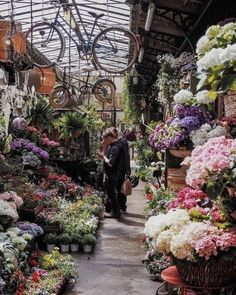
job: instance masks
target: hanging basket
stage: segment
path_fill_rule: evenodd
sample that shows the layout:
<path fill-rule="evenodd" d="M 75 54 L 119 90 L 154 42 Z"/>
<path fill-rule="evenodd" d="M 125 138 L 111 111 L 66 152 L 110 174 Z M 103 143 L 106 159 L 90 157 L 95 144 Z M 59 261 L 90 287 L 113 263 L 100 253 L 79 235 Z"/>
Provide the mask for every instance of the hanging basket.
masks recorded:
<path fill-rule="evenodd" d="M 184 157 L 190 156 L 192 151 L 188 149 L 174 148 L 170 148 L 169 150 L 170 154 L 174 156 L 175 157 L 182 158 L 186 158 Z"/>
<path fill-rule="evenodd" d="M 233 260 L 228 260 L 217 257 L 213 257 L 208 260 L 202 259 L 197 262 L 192 262 L 182 259 L 178 259 L 174 258 L 173 260 L 182 279 L 184 281 L 190 285 L 200 287 L 218 287 L 225 286 L 231 283 L 236 277 L 236 261 L 232 259 Z"/>
<path fill-rule="evenodd" d="M 223 95 L 223 99 L 224 113 L 224 117 L 230 118 L 231 117 L 236 117 L 236 91 L 230 91 L 226 93 L 228 94 Z"/>

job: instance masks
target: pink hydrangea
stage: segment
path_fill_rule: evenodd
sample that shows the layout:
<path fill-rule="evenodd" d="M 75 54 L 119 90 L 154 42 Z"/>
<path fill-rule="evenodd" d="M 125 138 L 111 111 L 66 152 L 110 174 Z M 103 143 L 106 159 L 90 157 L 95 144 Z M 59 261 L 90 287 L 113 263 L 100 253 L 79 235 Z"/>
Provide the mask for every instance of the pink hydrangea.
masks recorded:
<path fill-rule="evenodd" d="M 211 175 L 220 175 L 225 172 L 230 172 L 232 165 L 232 159 L 230 158 L 230 154 L 235 153 L 236 144 L 236 140 L 230 139 L 225 138 L 224 136 L 209 139 L 204 145 L 198 146 L 192 151 L 192 155 L 185 160 L 182 164 L 190 166 L 187 172 L 186 183 L 190 186 L 196 188 L 201 187 L 210 179 Z"/>

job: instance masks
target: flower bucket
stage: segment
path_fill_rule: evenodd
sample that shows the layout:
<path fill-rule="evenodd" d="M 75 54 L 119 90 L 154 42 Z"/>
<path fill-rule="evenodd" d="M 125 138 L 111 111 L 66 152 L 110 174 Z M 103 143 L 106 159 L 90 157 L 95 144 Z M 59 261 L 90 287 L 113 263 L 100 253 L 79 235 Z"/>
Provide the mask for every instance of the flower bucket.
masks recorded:
<path fill-rule="evenodd" d="M 92 245 L 83 245 L 83 249 L 85 253 L 91 253 L 92 251 Z"/>
<path fill-rule="evenodd" d="M 50 252 L 54 249 L 56 245 L 54 244 L 47 244 L 47 251 Z"/>
<path fill-rule="evenodd" d="M 228 117 L 226 118 L 232 117 L 236 117 L 236 91 L 227 91 L 229 92 L 225 95 L 223 95 L 224 114 L 224 117 Z"/>
<path fill-rule="evenodd" d="M 61 244 L 60 247 L 62 253 L 64 253 L 69 252 L 70 246 L 69 244 Z"/>
<path fill-rule="evenodd" d="M 71 252 L 78 252 L 79 250 L 79 245 L 77 244 L 71 244 L 70 246 Z"/>
<path fill-rule="evenodd" d="M 182 259 L 173 259 L 179 273 L 183 281 L 184 281 L 190 285 L 201 287 L 217 287 L 224 286 L 228 284 L 236 278 L 236 261 L 232 259 L 232 260 L 223 259 L 220 257 L 213 257 L 208 260 L 202 259 L 196 262 L 193 262 Z"/>

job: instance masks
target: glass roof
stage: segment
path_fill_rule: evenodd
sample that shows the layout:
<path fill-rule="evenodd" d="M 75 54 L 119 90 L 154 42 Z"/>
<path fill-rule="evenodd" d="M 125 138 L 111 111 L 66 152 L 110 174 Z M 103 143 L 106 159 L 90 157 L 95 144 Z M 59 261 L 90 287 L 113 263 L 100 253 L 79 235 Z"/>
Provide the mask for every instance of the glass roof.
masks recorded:
<path fill-rule="evenodd" d="M 77 8 L 85 26 L 85 30 L 89 33 L 92 27 L 94 19 L 88 12 L 94 12 L 98 14 L 104 13 L 103 17 L 99 19 L 99 24 L 103 27 L 117 25 L 128 28 L 130 23 L 130 8 L 125 4 L 125 0 L 63 0 L 52 1 L 44 0 L 5 0 L 7 1 L 0 0 L 0 18 L 9 19 L 12 15 L 16 22 L 20 22 L 22 26 L 22 31 L 27 31 L 30 27 L 32 23 L 40 22 L 44 20 L 50 21 L 54 20 L 59 4 L 58 2 L 64 3 L 67 2 L 72 12 L 85 37 L 81 20 L 76 12 Z M 59 65 L 72 64 L 77 67 L 75 67 L 70 70 L 77 74 L 81 73 L 81 68 L 84 67 L 86 62 L 81 60 L 77 51 L 76 45 L 70 41 L 67 35 L 63 33 L 65 37 L 66 47 L 65 55 Z M 58 49 L 59 44 L 58 40 L 55 40 L 55 51 Z M 49 59 L 51 54 L 55 52 L 43 52 Z M 63 24 L 64 28 L 68 31 L 70 30 L 69 25 Z M 96 27 L 94 35 L 95 35 L 100 31 Z M 72 36 L 75 36 L 75 33 L 71 31 Z"/>

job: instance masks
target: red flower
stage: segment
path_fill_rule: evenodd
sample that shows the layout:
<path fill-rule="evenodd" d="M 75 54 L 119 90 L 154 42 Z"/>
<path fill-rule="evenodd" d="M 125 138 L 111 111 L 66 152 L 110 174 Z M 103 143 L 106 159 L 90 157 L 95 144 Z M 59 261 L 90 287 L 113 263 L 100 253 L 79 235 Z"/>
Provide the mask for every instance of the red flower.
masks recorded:
<path fill-rule="evenodd" d="M 146 196 L 147 199 L 151 201 L 152 201 L 154 197 L 152 193 L 147 193 Z"/>
<path fill-rule="evenodd" d="M 40 278 L 40 276 L 38 272 L 36 271 L 32 273 L 32 280 L 34 283 L 38 283 Z"/>

